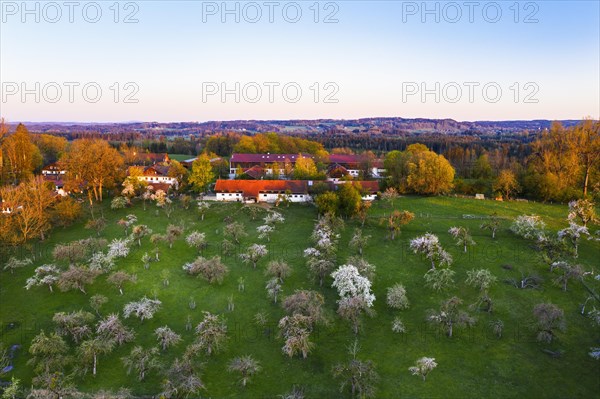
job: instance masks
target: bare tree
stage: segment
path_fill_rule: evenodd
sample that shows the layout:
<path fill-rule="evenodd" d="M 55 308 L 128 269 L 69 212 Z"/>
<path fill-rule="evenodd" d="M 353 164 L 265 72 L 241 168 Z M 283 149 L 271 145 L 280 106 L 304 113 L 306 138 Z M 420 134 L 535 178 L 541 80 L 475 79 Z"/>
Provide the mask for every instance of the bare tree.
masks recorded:
<path fill-rule="evenodd" d="M 367 235 L 363 235 L 362 230 L 360 229 L 355 229 L 354 234 L 350 241 L 350 246 L 354 249 L 361 255 L 363 254 L 363 250 L 371 236 Z"/>
<path fill-rule="evenodd" d="M 137 373 L 139 381 L 143 381 L 148 372 L 159 369 L 160 365 L 158 358 L 159 354 L 159 350 L 155 347 L 147 349 L 140 346 L 135 346 L 128 356 L 122 357 L 122 361 L 127 369 L 127 374 L 131 374 L 134 369 Z"/>
<path fill-rule="evenodd" d="M 135 337 L 134 331 L 125 327 L 117 314 L 110 314 L 99 322 L 96 328 L 97 334 L 105 339 L 112 340 L 118 345 L 133 341 Z"/>
<path fill-rule="evenodd" d="M 227 326 L 224 320 L 220 317 L 209 312 L 204 312 L 204 320 L 197 325 L 195 330 L 197 338 L 194 344 L 197 346 L 198 350 L 205 351 L 209 356 L 213 353 L 218 352 L 227 339 Z"/>
<path fill-rule="evenodd" d="M 439 311 L 430 311 L 429 315 L 426 319 L 431 323 L 437 325 L 444 329 L 448 337 L 452 337 L 454 328 L 455 327 L 471 326 L 475 323 L 475 319 L 465 312 L 460 310 L 459 307 L 462 303 L 461 299 L 457 297 L 454 297 L 442 302 Z"/>
<path fill-rule="evenodd" d="M 284 261 L 280 260 L 273 260 L 267 264 L 267 267 L 265 271 L 265 275 L 275 277 L 283 284 L 284 279 L 288 277 L 292 273 L 291 269 L 288 264 Z"/>
<path fill-rule="evenodd" d="M 99 271 L 91 270 L 88 268 L 81 266 L 72 266 L 67 270 L 60 274 L 58 285 L 61 291 L 68 291 L 76 288 L 86 295 L 85 286 L 93 283 L 95 279 L 100 273 Z"/>
<path fill-rule="evenodd" d="M 349 388 L 352 397 L 367 398 L 375 397 L 376 389 L 376 384 L 379 380 L 379 376 L 372 361 L 363 361 L 358 359 L 357 356 L 359 349 L 358 342 L 356 341 L 349 348 L 349 352 L 352 357 L 348 362 L 335 365 L 332 371 L 334 377 L 340 380 L 340 393 Z"/>
<path fill-rule="evenodd" d="M 85 341 L 83 341 L 77 350 L 78 357 L 83 366 L 82 369 L 83 374 L 87 374 L 91 362 L 92 373 L 95 377 L 97 373 L 98 355 L 110 353 L 114 348 L 114 341 L 104 339 L 97 337 Z"/>
<path fill-rule="evenodd" d="M 123 285 L 126 283 L 137 283 L 137 276 L 135 275 L 129 274 L 123 271 L 116 271 L 107 278 L 107 282 L 115 286 L 119 291 L 122 296 L 123 294 Z"/>
<path fill-rule="evenodd" d="M 243 387 L 246 387 L 247 384 L 254 375 L 258 373 L 261 369 L 260 363 L 251 356 L 247 355 L 245 356 L 237 357 L 231 360 L 228 365 L 228 371 L 233 372 L 239 373 L 241 377 L 240 382 Z"/>
<path fill-rule="evenodd" d="M 538 331 L 537 336 L 537 341 L 550 343 L 556 336 L 556 332 L 559 331 L 564 332 L 566 329 L 566 324 L 564 318 L 564 311 L 557 306 L 551 303 L 540 303 L 535 306 L 533 310 L 533 315 L 535 319 L 535 325 Z"/>
<path fill-rule="evenodd" d="M 167 349 L 168 347 L 173 346 L 177 344 L 181 341 L 181 336 L 173 331 L 167 326 L 163 326 L 165 327 L 160 327 L 155 330 L 155 334 L 158 340 L 163 351 Z"/>
<path fill-rule="evenodd" d="M 211 259 L 207 259 L 200 256 L 194 262 L 185 264 L 183 268 L 189 275 L 200 275 L 211 284 L 216 283 L 220 284 L 223 282 L 224 278 L 229 272 L 228 268 L 221 260 L 220 256 L 215 256 Z"/>

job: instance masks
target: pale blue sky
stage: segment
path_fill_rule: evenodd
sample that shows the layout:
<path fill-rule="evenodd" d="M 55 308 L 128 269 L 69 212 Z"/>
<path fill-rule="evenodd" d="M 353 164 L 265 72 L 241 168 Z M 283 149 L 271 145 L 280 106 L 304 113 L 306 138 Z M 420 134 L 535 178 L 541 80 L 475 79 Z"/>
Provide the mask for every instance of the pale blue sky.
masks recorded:
<path fill-rule="evenodd" d="M 58 22 L 50 23 L 56 12 L 47 2 L 27 2 L 29 8 L 38 7 L 39 23 L 34 20 L 36 12 L 24 15 L 20 2 L 1 1 L 0 54 L 0 76 L 3 91 L 0 106 L 0 114 L 10 121 L 195 121 L 240 119 L 351 118 L 379 116 L 450 118 L 459 120 L 544 119 L 573 119 L 600 116 L 600 10 L 598 1 L 474 2 L 473 22 L 469 21 L 469 9 L 464 2 L 428 2 L 426 8 L 439 11 L 423 16 L 423 3 L 394 1 L 343 1 L 318 3 L 318 23 L 314 22 L 315 1 L 275 2 L 274 21 L 270 24 L 266 2 L 227 2 L 227 8 L 238 7 L 239 24 L 231 14 L 222 22 L 222 2 L 152 1 L 119 2 L 119 23 L 114 23 L 114 1 L 98 2 L 102 15 L 97 23 L 87 22 L 82 15 L 83 1 L 73 12 L 74 23 L 69 23 L 69 10 L 58 1 L 62 15 Z M 97 104 L 85 101 L 80 87 L 94 81 L 103 91 Z M 289 82 L 303 91 L 296 104 L 286 100 L 281 88 Z M 234 90 L 239 81 L 239 104 L 232 93 L 221 100 L 221 83 Z M 122 88 L 129 81 L 140 89 L 133 97 L 138 103 L 124 103 L 123 95 L 133 92 L 132 87 Z M 255 81 L 263 92 L 256 104 L 250 101 L 256 94 L 251 84 L 243 96 L 243 86 Z M 23 85 L 36 92 L 35 82 L 40 82 L 39 104 L 32 93 L 21 99 Z M 285 20 L 282 9 L 286 6 L 288 19 L 294 18 L 296 3 L 303 13 L 296 24 Z M 80 83 L 70 104 L 66 82 Z M 62 91 L 62 99 L 51 104 L 56 89 L 47 83 L 55 81 Z M 122 23 L 125 16 L 134 10 L 137 23 Z M 119 82 L 121 98 L 115 103 L 113 83 Z M 247 21 L 255 16 L 256 4 L 263 14 L 258 23 Z M 325 16 L 333 11 L 338 23 L 323 23 Z M 270 103 L 267 82 L 277 83 Z M 203 89 L 218 87 L 219 93 L 203 96 Z M 88 6 L 87 18 L 94 18 L 94 7 Z M 323 102 L 328 93 L 337 103 Z M 467 82 L 473 82 L 472 103 Z M 463 16 L 454 24 L 457 9 Z M 320 89 L 317 103 L 314 97 L 317 85 Z M 488 84 L 487 99 L 481 88 Z M 422 88 L 431 90 L 423 99 Z M 503 14 L 496 18 L 498 7 Z"/>

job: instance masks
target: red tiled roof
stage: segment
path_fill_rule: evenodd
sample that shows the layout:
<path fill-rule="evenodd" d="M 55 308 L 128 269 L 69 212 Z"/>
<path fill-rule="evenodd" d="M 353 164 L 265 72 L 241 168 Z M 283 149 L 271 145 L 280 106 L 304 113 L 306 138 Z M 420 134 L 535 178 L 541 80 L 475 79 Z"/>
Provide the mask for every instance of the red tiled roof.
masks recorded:
<path fill-rule="evenodd" d="M 260 163 L 285 162 L 286 159 L 291 162 L 295 162 L 299 154 L 242 154 L 234 153 L 231 158 L 229 162 L 239 162 Z M 304 157 L 314 158 L 314 156 L 307 154 L 302 154 L 303 158 Z"/>
<path fill-rule="evenodd" d="M 55 171 L 60 171 L 64 170 L 64 165 L 62 162 L 58 161 L 53 163 L 52 163 L 45 166 L 42 170 Z"/>
<path fill-rule="evenodd" d="M 244 171 L 245 174 L 255 179 L 258 179 L 264 176 L 264 169 L 261 167 L 257 165 L 254 166 Z"/>
<path fill-rule="evenodd" d="M 214 191 L 216 192 L 235 193 L 242 193 L 246 197 L 257 198 L 259 193 L 269 192 L 284 193 L 287 189 L 293 194 L 304 194 L 308 192 L 308 182 L 303 180 L 217 180 Z"/>
<path fill-rule="evenodd" d="M 332 163 L 348 164 L 349 163 L 360 163 L 363 159 L 364 158 L 360 155 L 344 154 L 333 154 L 329 155 L 329 161 Z"/>
<path fill-rule="evenodd" d="M 329 157 L 329 163 L 350 164 L 358 164 L 365 161 L 366 158 L 361 154 L 356 155 L 350 154 L 330 154 Z M 372 166 L 374 167 L 383 168 L 383 160 L 379 159 L 373 159 L 371 162 Z"/>
<path fill-rule="evenodd" d="M 58 175 L 43 175 L 43 177 L 44 181 L 48 182 L 52 182 L 57 188 L 62 188 L 64 185 L 64 183 L 62 179 L 62 176 Z"/>
<path fill-rule="evenodd" d="M 148 186 L 149 187 L 151 186 L 153 190 L 152 191 L 156 192 L 160 190 L 164 191 L 166 194 L 172 186 L 166 183 L 152 182 L 153 183 L 149 183 Z"/>

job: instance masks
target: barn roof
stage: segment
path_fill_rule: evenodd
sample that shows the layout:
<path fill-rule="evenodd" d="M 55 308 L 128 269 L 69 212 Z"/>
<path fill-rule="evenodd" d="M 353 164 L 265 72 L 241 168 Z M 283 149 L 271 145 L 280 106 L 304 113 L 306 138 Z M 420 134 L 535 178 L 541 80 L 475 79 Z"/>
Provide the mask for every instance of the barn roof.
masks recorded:
<path fill-rule="evenodd" d="M 264 154 L 244 154 L 234 153 L 229 161 L 234 162 L 246 162 L 250 163 L 273 162 L 279 162 L 281 163 L 287 160 L 291 162 L 295 162 L 299 154 L 272 154 L 268 153 Z M 302 154 L 303 157 L 314 158 L 314 156 L 309 154 Z"/>
<path fill-rule="evenodd" d="M 242 193 L 246 197 L 257 198 L 259 193 L 270 192 L 279 193 L 283 193 L 288 190 L 293 194 L 306 194 L 308 191 L 308 182 L 303 180 L 217 180 L 214 191 L 224 193 Z"/>

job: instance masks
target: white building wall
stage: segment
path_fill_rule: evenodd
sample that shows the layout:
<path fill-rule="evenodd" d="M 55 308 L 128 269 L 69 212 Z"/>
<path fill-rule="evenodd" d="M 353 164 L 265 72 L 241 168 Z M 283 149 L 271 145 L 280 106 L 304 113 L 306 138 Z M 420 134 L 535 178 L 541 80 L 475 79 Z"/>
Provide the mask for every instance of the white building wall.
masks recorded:
<path fill-rule="evenodd" d="M 176 184 L 177 180 L 177 179 L 173 177 L 163 176 L 138 176 L 139 181 L 140 180 L 145 181 L 150 184 L 153 183 L 165 183 L 171 185 L 172 185 Z"/>
<path fill-rule="evenodd" d="M 259 193 L 258 201 L 261 202 L 273 203 L 276 202 L 280 194 L 274 193 Z M 292 194 L 287 196 L 290 202 L 297 203 L 310 202 L 310 195 L 306 194 Z"/>
<path fill-rule="evenodd" d="M 241 193 L 217 193 L 216 196 L 216 201 L 233 202 L 242 201 L 243 197 Z"/>

